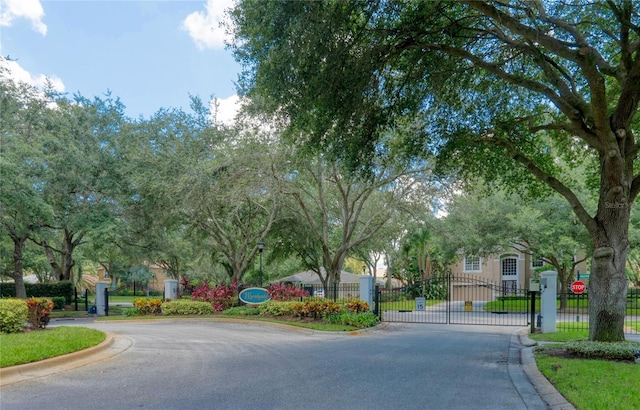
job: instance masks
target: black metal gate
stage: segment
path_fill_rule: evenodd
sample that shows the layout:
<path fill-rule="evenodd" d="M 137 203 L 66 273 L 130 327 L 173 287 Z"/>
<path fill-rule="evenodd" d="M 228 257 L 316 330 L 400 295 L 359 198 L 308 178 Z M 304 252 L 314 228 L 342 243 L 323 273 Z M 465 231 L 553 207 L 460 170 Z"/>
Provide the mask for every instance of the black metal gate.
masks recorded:
<path fill-rule="evenodd" d="M 377 288 L 374 304 L 381 321 L 389 322 L 494 325 L 527 326 L 531 324 L 532 300 L 536 303 L 527 290 L 518 288 L 513 281 L 492 282 L 474 275 L 448 275 L 440 277 L 435 277 L 400 288 L 391 289 Z"/>

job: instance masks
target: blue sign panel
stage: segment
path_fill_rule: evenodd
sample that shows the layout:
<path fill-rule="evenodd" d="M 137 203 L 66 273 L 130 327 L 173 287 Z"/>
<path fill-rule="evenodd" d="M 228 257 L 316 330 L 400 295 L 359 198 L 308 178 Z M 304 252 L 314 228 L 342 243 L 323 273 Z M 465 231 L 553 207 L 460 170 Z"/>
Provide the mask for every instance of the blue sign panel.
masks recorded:
<path fill-rule="evenodd" d="M 265 288 L 253 287 L 242 290 L 239 294 L 239 299 L 243 302 L 249 304 L 260 304 L 266 302 L 270 300 L 270 295 Z"/>

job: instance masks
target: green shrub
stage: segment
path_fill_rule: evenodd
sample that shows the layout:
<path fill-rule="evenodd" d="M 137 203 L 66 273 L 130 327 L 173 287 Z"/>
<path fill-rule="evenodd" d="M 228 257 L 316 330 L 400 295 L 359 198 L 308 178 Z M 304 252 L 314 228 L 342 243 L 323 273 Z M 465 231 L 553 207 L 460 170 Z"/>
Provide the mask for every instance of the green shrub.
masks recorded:
<path fill-rule="evenodd" d="M 346 311 L 348 312 L 344 312 L 333 314 L 328 315 L 325 319 L 326 322 L 334 324 L 338 324 L 352 326 L 359 328 L 366 328 L 374 326 L 378 323 L 378 317 L 371 312 L 358 313 L 354 312 L 350 312 Z"/>
<path fill-rule="evenodd" d="M 139 310 L 136 308 L 126 308 L 128 309 L 123 309 L 123 314 L 128 317 L 132 317 L 137 316 L 141 314 Z"/>
<path fill-rule="evenodd" d="M 158 299 L 139 298 L 134 300 L 133 303 L 134 307 L 143 315 L 152 314 L 160 314 L 162 311 L 162 300 Z"/>
<path fill-rule="evenodd" d="M 64 308 L 66 304 L 66 298 L 64 297 L 55 296 L 50 298 L 53 301 L 54 305 L 53 309 L 59 310 Z"/>
<path fill-rule="evenodd" d="M 582 341 L 570 341 L 566 345 L 567 352 L 578 357 L 593 359 L 620 360 L 635 360 L 636 354 L 640 354 L 640 343 L 631 341 L 619 342 L 604 342 Z"/>
<path fill-rule="evenodd" d="M 274 301 L 272 300 L 259 305 L 259 310 L 261 315 L 284 316 L 290 316 L 294 315 L 294 305 L 301 303 L 298 302 Z"/>
<path fill-rule="evenodd" d="M 203 301 L 182 300 L 175 300 L 166 302 L 162 304 L 162 315 L 206 315 L 214 313 L 214 309 L 211 303 Z"/>
<path fill-rule="evenodd" d="M 24 326 L 28 319 L 29 308 L 24 300 L 20 299 L 0 299 L 0 333 L 15 333 L 24 331 Z"/>
<path fill-rule="evenodd" d="M 238 307 L 233 307 L 225 310 L 221 313 L 228 315 L 241 315 L 245 316 L 254 315 L 259 315 L 261 310 L 257 307 L 241 306 L 236 306 Z"/>
<path fill-rule="evenodd" d="M 46 297 L 50 298 L 55 297 L 65 297 L 65 304 L 71 304 L 74 293 L 74 285 L 69 281 L 59 281 L 61 282 L 41 283 L 32 284 L 30 283 L 25 283 L 25 288 L 27 297 Z M 11 283 L 0 283 L 0 297 L 8 297 L 15 298 L 15 284 Z"/>

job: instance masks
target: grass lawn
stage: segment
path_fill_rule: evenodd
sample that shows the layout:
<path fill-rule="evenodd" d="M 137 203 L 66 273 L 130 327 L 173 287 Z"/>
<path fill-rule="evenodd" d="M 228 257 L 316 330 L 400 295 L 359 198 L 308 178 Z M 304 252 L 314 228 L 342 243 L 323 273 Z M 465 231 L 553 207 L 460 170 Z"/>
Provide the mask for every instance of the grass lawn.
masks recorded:
<path fill-rule="evenodd" d="M 562 394 L 578 409 L 583 410 L 608 409 L 640 409 L 640 365 L 627 362 L 620 362 L 604 360 L 579 359 L 559 357 L 538 351 L 535 355 L 538 368 L 544 375 L 556 388 Z"/>
<path fill-rule="evenodd" d="M 594 359 L 573 358 L 562 354 L 562 343 L 557 346 L 546 346 L 535 349 L 534 353 L 538 368 L 557 390 L 579 410 L 614 409 L 640 409 L 640 365 L 628 362 Z M 554 333 L 529 335 L 533 339 L 538 341 L 561 342 L 566 342 L 574 340 L 588 340 L 588 329 L 561 331 Z"/>
<path fill-rule="evenodd" d="M 93 329 L 78 327 L 56 327 L 43 330 L 22 333 L 0 334 L 0 367 L 5 367 L 33 362 L 70 353 L 94 346 L 105 340 L 106 336 L 103 332 Z"/>

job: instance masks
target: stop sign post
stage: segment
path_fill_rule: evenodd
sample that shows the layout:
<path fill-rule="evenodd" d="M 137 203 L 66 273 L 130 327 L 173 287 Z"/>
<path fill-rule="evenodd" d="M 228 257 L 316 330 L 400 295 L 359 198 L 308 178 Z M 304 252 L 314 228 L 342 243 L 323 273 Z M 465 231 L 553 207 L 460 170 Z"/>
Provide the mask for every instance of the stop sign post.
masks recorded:
<path fill-rule="evenodd" d="M 570 287 L 571 291 L 575 294 L 581 294 L 585 292 L 586 288 L 586 284 L 582 281 L 577 280 L 573 282 Z"/>

